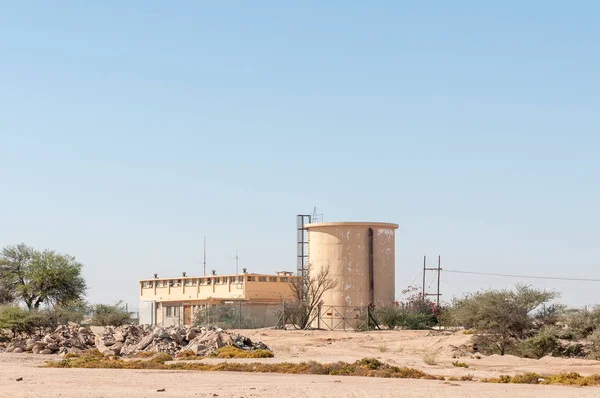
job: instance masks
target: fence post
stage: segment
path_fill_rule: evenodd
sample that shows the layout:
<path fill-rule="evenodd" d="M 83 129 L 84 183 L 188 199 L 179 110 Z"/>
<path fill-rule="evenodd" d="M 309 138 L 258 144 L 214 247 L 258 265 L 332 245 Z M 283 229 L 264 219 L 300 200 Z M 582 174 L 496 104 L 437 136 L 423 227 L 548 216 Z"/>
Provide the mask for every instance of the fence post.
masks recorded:
<path fill-rule="evenodd" d="M 321 319 L 322 303 L 319 303 L 317 309 L 318 312 L 317 317 L 317 329 L 321 329 Z"/>
<path fill-rule="evenodd" d="M 240 300 L 239 305 L 239 314 L 238 329 L 241 329 L 242 317 L 242 304 Z"/>

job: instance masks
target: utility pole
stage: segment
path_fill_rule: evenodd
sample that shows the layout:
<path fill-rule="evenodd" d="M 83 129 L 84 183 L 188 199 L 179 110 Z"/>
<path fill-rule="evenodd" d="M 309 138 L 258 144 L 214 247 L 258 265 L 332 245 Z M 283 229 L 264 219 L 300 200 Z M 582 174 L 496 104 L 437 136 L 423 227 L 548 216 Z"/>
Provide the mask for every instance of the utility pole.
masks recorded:
<path fill-rule="evenodd" d="M 440 305 L 440 298 L 441 294 L 440 292 L 440 288 L 441 270 L 442 272 L 441 263 L 441 256 L 438 256 L 438 266 L 435 268 L 427 268 L 426 263 L 426 256 L 424 256 L 423 273 L 423 286 L 422 290 L 423 300 L 428 296 L 436 296 L 436 301 L 438 309 Z M 426 293 L 426 271 L 437 271 L 437 293 Z"/>
<path fill-rule="evenodd" d="M 441 266 L 441 257 L 439 254 L 438 259 L 437 279 L 437 307 L 439 310 L 440 304 L 440 286 Z"/>

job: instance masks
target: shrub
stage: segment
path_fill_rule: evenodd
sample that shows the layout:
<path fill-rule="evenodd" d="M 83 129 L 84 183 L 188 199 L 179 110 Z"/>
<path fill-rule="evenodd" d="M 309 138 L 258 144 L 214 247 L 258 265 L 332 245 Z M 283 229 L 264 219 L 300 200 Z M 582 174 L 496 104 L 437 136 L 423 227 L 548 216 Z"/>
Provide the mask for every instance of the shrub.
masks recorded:
<path fill-rule="evenodd" d="M 469 367 L 466 363 L 457 361 L 453 361 L 455 362 L 452 362 L 453 366 L 458 367 L 467 368 Z"/>
<path fill-rule="evenodd" d="M 425 363 L 432 366 L 437 364 L 435 354 L 434 354 L 429 353 L 425 355 L 423 359 Z"/>
<path fill-rule="evenodd" d="M 590 343 L 589 346 L 590 351 L 589 356 L 592 359 L 600 359 L 600 329 L 596 329 L 592 334 L 588 336 L 587 341 Z"/>
<path fill-rule="evenodd" d="M 33 331 L 34 326 L 33 326 L 29 311 L 21 308 L 15 305 L 0 306 L 0 330 L 5 329 L 10 330 L 14 336 L 22 333 L 29 334 Z"/>
<path fill-rule="evenodd" d="M 585 338 L 596 330 L 600 325 L 600 306 L 595 306 L 590 309 L 573 309 L 565 312 L 562 317 L 561 322 L 565 324 L 572 335 L 573 339 L 578 339 Z"/>
<path fill-rule="evenodd" d="M 91 307 L 91 313 L 92 315 L 90 323 L 94 326 L 120 326 L 131 323 L 131 315 L 120 306 L 120 303 L 115 305 L 101 304 L 97 304 Z"/>
<path fill-rule="evenodd" d="M 490 351 L 496 351 L 503 355 L 519 340 L 527 337 L 531 331 L 535 329 L 535 310 L 558 296 L 555 292 L 542 291 L 523 285 L 518 285 L 512 290 L 494 290 L 477 292 L 454 300 L 453 318 L 456 324 L 469 328 L 476 328 L 479 336 L 485 336 L 482 341 Z"/>
<path fill-rule="evenodd" d="M 397 303 L 393 303 L 395 304 L 391 304 L 379 307 L 375 310 L 375 314 L 374 316 L 380 324 L 385 326 L 389 329 L 393 329 L 397 326 L 402 325 L 402 310 Z"/>
<path fill-rule="evenodd" d="M 515 353 L 520 356 L 528 358 L 539 359 L 543 357 L 557 352 L 558 348 L 558 330 L 554 327 L 545 327 L 531 337 L 518 343 L 515 349 Z"/>
<path fill-rule="evenodd" d="M 218 349 L 213 353 L 209 356 L 220 358 L 269 358 L 274 356 L 273 353 L 267 350 L 262 350 L 246 351 L 236 347 L 232 346 L 225 346 Z"/>

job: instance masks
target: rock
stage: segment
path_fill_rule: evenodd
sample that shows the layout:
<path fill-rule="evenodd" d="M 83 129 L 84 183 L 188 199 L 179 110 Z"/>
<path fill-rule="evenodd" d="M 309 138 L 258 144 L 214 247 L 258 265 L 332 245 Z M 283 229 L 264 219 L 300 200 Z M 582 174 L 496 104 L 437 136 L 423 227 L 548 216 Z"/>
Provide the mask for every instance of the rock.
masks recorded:
<path fill-rule="evenodd" d="M 181 344 L 183 338 L 179 332 L 180 331 L 174 330 L 173 330 L 169 332 L 169 337 L 174 340 L 177 344 Z"/>
<path fill-rule="evenodd" d="M 84 334 L 88 333 L 87 329 L 85 327 L 81 327 L 78 329 L 78 333 L 83 334 Z"/>
<path fill-rule="evenodd" d="M 186 333 L 185 338 L 188 342 L 192 341 L 198 335 L 195 329 L 191 329 Z"/>
<path fill-rule="evenodd" d="M 109 347 L 115 344 L 117 342 L 113 339 L 109 339 L 107 340 L 103 340 L 104 345 L 108 347 Z"/>
<path fill-rule="evenodd" d="M 52 353 L 53 352 L 48 349 L 44 349 L 39 352 L 39 354 L 44 355 L 51 355 Z"/>
<path fill-rule="evenodd" d="M 58 351 L 59 348 L 57 344 L 55 344 L 51 343 L 46 346 L 46 350 L 47 349 L 53 352 Z"/>
<path fill-rule="evenodd" d="M 32 351 L 36 343 L 34 340 L 30 339 L 29 338 L 26 342 L 25 351 Z"/>
<path fill-rule="evenodd" d="M 155 337 L 160 338 L 167 338 L 169 337 L 169 333 L 164 329 L 161 327 L 157 327 L 154 331 L 153 333 Z"/>
<path fill-rule="evenodd" d="M 50 335 L 47 335 L 42 338 L 42 342 L 49 344 L 50 343 L 55 343 L 55 339 Z"/>
<path fill-rule="evenodd" d="M 113 336 L 114 340 L 117 342 L 124 342 L 125 340 L 125 338 L 123 334 L 117 331 Z"/>
<path fill-rule="evenodd" d="M 12 352 L 16 354 L 18 353 L 22 353 L 25 351 L 20 347 L 16 347 Z"/>

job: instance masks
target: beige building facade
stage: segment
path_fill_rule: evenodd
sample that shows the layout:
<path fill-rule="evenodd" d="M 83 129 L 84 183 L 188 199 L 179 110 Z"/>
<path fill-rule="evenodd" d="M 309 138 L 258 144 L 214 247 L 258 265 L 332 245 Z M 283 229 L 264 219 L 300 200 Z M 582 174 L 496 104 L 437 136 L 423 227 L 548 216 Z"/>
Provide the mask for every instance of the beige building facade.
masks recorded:
<path fill-rule="evenodd" d="M 255 274 L 243 273 L 235 275 L 213 275 L 200 277 L 183 275 L 175 278 L 159 278 L 143 279 L 139 281 L 139 313 L 140 324 L 145 324 L 166 326 L 175 325 L 190 325 L 193 321 L 195 313 L 200 310 L 212 306 L 237 303 L 252 304 L 276 304 L 292 295 L 291 283 L 295 277 L 292 272 L 281 271 L 274 274 Z"/>

